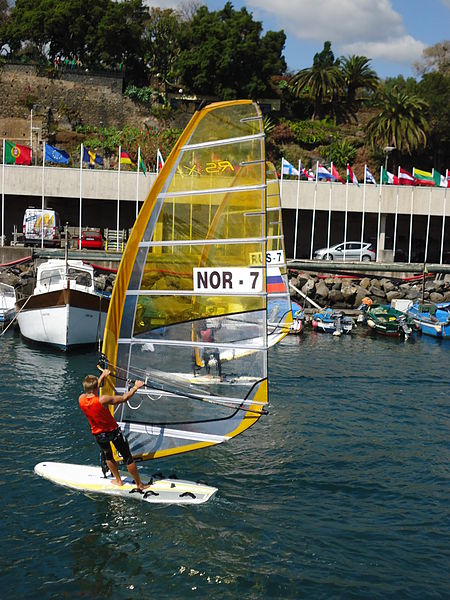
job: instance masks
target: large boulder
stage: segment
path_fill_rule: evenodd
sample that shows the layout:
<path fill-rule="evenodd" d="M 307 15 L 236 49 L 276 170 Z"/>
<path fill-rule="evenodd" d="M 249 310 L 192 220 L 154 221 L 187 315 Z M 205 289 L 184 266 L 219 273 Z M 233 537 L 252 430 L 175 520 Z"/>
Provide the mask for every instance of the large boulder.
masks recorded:
<path fill-rule="evenodd" d="M 363 277 L 360 282 L 360 286 L 366 289 L 367 290 L 369 289 L 371 284 L 371 280 L 367 277 Z"/>
<path fill-rule="evenodd" d="M 371 285 L 369 289 L 370 294 L 374 296 L 377 300 L 383 299 L 387 296 L 382 288 L 375 285 Z"/>
<path fill-rule="evenodd" d="M 356 286 L 355 286 L 351 284 L 346 284 L 344 283 L 341 288 L 341 292 L 346 303 L 350 304 L 354 304 L 353 303 L 357 290 Z"/>
<path fill-rule="evenodd" d="M 419 292 L 418 288 L 415 286 L 414 286 L 407 289 L 406 294 L 406 298 L 412 300 L 416 300 L 421 295 L 421 291 Z"/>
<path fill-rule="evenodd" d="M 326 300 L 328 298 L 329 294 L 329 290 L 326 284 L 322 281 L 321 281 L 317 284 L 315 292 L 316 296 L 316 297 L 322 300 Z"/>
<path fill-rule="evenodd" d="M 340 290 L 331 289 L 329 293 L 328 298 L 328 303 L 332 306 L 336 305 L 337 304 L 343 303 L 344 299 L 344 298 Z"/>
<path fill-rule="evenodd" d="M 398 290 L 392 290 L 386 292 L 386 298 L 389 304 L 394 299 L 398 299 L 402 298 L 404 294 Z"/>
<path fill-rule="evenodd" d="M 312 296 L 314 293 L 315 287 L 315 283 L 314 279 L 310 278 L 309 278 L 302 287 L 301 290 L 304 294 L 308 296 Z"/>
<path fill-rule="evenodd" d="M 444 295 L 440 293 L 436 292 L 431 292 L 430 295 L 430 301 L 433 303 L 439 303 L 444 301 Z"/>
<path fill-rule="evenodd" d="M 381 284 L 380 280 L 373 278 L 370 282 L 370 288 L 376 288 L 380 289 L 382 288 L 382 284 Z"/>
<path fill-rule="evenodd" d="M 391 291 L 395 290 L 396 286 L 393 284 L 391 280 L 385 278 L 381 280 L 381 283 L 382 287 L 386 293 Z"/>

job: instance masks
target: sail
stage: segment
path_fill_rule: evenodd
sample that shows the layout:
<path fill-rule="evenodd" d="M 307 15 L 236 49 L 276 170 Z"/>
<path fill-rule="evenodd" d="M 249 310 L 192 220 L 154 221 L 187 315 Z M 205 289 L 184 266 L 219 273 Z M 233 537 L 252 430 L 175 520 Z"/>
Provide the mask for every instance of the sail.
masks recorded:
<path fill-rule="evenodd" d="M 276 344 L 288 334 L 293 321 L 286 263 L 280 192 L 278 176 L 274 165 L 268 162 L 266 166 L 267 198 L 267 227 L 268 239 L 266 256 L 267 270 L 267 280 L 268 306 L 267 310 L 269 346 Z"/>
<path fill-rule="evenodd" d="M 138 459 L 155 458 L 205 447 L 226 441 L 253 425 L 265 411 L 267 399 L 266 174 L 263 124 L 259 107 L 251 101 L 234 101 L 213 104 L 195 113 L 167 160 L 141 209 L 124 252 L 114 287 L 104 335 L 103 352 L 114 377 L 104 388 L 104 393 L 124 393 L 130 380 L 143 379 L 147 384 L 130 401 L 115 407 L 114 416 L 127 436 L 133 455 Z M 222 364 L 221 351 L 251 349 L 250 353 Z"/>

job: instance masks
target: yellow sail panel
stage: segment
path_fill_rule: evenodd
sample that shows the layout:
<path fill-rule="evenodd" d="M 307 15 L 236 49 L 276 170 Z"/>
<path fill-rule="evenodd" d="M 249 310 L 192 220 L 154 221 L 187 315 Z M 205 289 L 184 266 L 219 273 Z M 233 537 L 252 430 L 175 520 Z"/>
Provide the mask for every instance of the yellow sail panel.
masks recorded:
<path fill-rule="evenodd" d="M 267 239 L 264 137 L 260 109 L 249 100 L 211 105 L 195 114 L 168 159 L 138 216 L 120 266 L 105 330 L 104 352 L 116 375 L 115 388 L 120 393 L 128 380 L 139 378 L 146 380 L 146 389 L 137 395 L 136 404 L 119 406 L 115 411 L 116 418 L 126 432 L 134 455 L 143 459 L 187 451 L 223 442 L 246 429 L 260 417 L 267 402 L 267 302 L 265 262 Z M 235 360 L 222 361 L 223 353 L 235 353 Z"/>

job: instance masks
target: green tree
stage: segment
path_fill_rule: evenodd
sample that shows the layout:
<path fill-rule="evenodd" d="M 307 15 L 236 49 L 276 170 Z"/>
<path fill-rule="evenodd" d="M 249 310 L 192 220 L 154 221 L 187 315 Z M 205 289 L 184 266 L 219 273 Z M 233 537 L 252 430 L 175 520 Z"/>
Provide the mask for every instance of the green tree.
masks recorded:
<path fill-rule="evenodd" d="M 175 77 L 174 66 L 181 50 L 180 43 L 183 26 L 181 18 L 174 10 L 170 9 L 151 8 L 145 24 L 143 35 L 143 43 L 144 59 L 147 70 L 152 78 L 156 80 L 162 87 L 165 95 L 167 94 L 168 88 L 172 86 Z"/>
<path fill-rule="evenodd" d="M 370 68 L 370 59 L 364 56 L 351 55 L 350 57 L 341 57 L 341 68 L 346 88 L 346 106 L 349 113 L 356 119 L 356 114 L 363 98 L 358 98 L 358 92 L 363 91 L 375 91 L 378 87 L 379 83 L 379 79 L 375 71 Z"/>
<path fill-rule="evenodd" d="M 335 60 L 334 55 L 331 49 L 331 42 L 325 41 L 323 50 L 319 53 L 315 53 L 312 66 L 301 70 L 292 78 L 291 82 L 294 92 L 298 97 L 302 92 L 311 98 L 314 104 L 312 119 L 321 119 L 327 114 L 331 114 L 333 111 L 332 102 L 343 96 L 343 92 L 345 88 L 345 80 L 339 67 L 340 63 L 339 59 Z"/>
<path fill-rule="evenodd" d="M 240 96 L 254 98 L 264 96 L 269 93 L 268 79 L 273 75 L 280 74 L 287 68 L 282 54 L 285 38 L 284 32 L 268 32 L 262 37 L 262 24 L 253 20 L 252 16 L 244 7 L 239 11 L 234 10 L 231 3 L 227 2 L 222 10 L 211 13 L 206 6 L 201 6 L 190 23 L 185 29 L 182 41 L 182 49 L 178 62 L 178 68 L 184 86 L 197 94 L 218 97 L 224 99 L 232 99 Z"/>
<path fill-rule="evenodd" d="M 418 84 L 418 91 L 422 98 L 427 102 L 429 107 L 428 115 L 428 122 L 430 129 L 428 136 L 428 140 L 427 157 L 427 161 L 430 167 L 435 167 L 439 170 L 443 170 L 447 168 L 450 162 L 450 75 L 446 75 L 438 71 L 432 71 L 425 74 L 422 79 Z"/>
<path fill-rule="evenodd" d="M 370 145 L 375 150 L 388 146 L 394 146 L 398 152 L 409 154 L 421 146 L 426 145 L 427 139 L 426 133 L 429 128 L 424 113 L 428 105 L 423 99 L 416 95 L 406 93 L 394 87 L 392 91 L 388 89 L 380 92 L 376 105 L 380 111 L 368 122 L 366 131 Z"/>

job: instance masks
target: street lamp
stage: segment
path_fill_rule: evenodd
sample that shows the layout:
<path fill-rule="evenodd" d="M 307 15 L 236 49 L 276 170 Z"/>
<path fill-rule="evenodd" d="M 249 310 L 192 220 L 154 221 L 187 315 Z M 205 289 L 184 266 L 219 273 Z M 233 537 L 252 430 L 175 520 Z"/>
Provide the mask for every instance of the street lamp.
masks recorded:
<path fill-rule="evenodd" d="M 391 152 L 397 148 L 393 146 L 385 146 L 383 150 L 385 154 L 385 165 L 384 167 L 386 172 L 387 169 L 388 157 Z"/>

